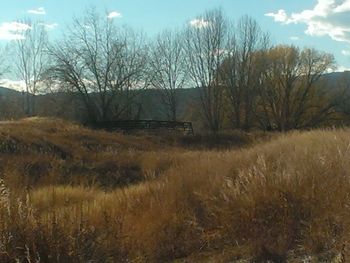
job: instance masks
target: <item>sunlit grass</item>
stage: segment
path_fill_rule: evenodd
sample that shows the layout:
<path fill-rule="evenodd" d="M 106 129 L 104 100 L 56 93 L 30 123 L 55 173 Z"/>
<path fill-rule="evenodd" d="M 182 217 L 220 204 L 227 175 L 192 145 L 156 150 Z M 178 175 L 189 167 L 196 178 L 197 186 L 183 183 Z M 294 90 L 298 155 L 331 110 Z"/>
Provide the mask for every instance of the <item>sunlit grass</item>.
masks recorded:
<path fill-rule="evenodd" d="M 292 255 L 321 255 L 325 253 L 336 255 L 346 245 L 349 238 L 350 148 L 350 130 L 325 130 L 306 132 L 294 132 L 277 137 L 273 140 L 240 150 L 188 150 L 170 147 L 156 151 L 157 145 L 152 148 L 139 150 L 128 146 L 123 150 L 114 149 L 115 154 L 102 150 L 92 157 L 74 157 L 91 160 L 83 166 L 101 167 L 95 173 L 108 169 L 137 166 L 144 179 L 138 183 L 116 188 L 110 187 L 101 187 L 96 179 L 97 184 L 85 184 L 83 173 L 75 178 L 65 178 L 65 182 L 73 181 L 71 185 L 59 183 L 55 179 L 50 183 L 35 184 L 24 186 L 18 178 L 27 178 L 9 164 L 4 176 L 5 188 L 10 191 L 9 199 L 3 198 L 0 211 L 0 262 L 7 262 L 27 258 L 34 262 L 39 258 L 44 262 L 86 262 L 90 260 L 105 262 L 163 262 L 184 258 L 200 262 L 201 255 L 217 255 L 217 251 L 230 251 L 223 262 L 239 258 L 262 260 L 284 260 Z M 67 161 L 54 158 L 56 164 L 55 176 L 63 176 L 59 165 Z M 127 143 L 132 137 L 117 135 Z M 11 154 L 7 153 L 6 160 L 11 160 Z"/>

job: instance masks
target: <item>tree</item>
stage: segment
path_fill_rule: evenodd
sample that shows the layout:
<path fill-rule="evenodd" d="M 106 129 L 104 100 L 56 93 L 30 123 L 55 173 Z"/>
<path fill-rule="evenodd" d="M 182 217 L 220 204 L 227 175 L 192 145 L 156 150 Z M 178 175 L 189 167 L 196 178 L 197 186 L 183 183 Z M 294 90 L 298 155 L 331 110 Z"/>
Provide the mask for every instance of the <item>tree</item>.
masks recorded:
<path fill-rule="evenodd" d="M 68 34 L 65 39 L 50 47 L 49 53 L 52 59 L 53 66 L 49 69 L 49 75 L 56 81 L 65 86 L 67 90 L 78 93 L 84 104 L 86 109 L 89 121 L 106 120 L 113 118 L 117 118 L 127 111 L 130 103 L 129 90 L 132 88 L 139 88 L 146 85 L 146 81 L 144 80 L 146 60 L 146 51 L 143 45 L 142 35 L 134 33 L 130 28 L 119 28 L 113 22 L 113 20 L 106 17 L 102 17 L 93 9 L 87 11 L 85 16 L 81 19 L 75 19 L 72 27 L 68 30 Z M 123 95 L 127 96 L 123 103 L 121 99 Z"/>
<path fill-rule="evenodd" d="M 350 107 L 350 71 L 345 71 L 341 73 L 341 75 L 336 81 L 334 85 L 334 79 L 329 80 L 325 82 L 325 86 L 334 86 L 338 88 L 334 91 L 335 95 L 331 101 L 332 101 L 335 106 L 335 114 L 333 114 L 332 118 L 329 122 L 333 125 L 349 125 Z M 339 73 L 334 73 L 338 76 Z"/>
<path fill-rule="evenodd" d="M 8 53 L 8 46 L 5 47 L 1 46 L 0 47 L 0 78 L 3 78 L 5 74 L 9 72 L 9 67 L 6 56 L 5 54 Z"/>
<path fill-rule="evenodd" d="M 225 57 L 225 49 L 227 45 L 228 22 L 221 9 L 218 9 L 207 12 L 203 15 L 192 21 L 191 25 L 187 27 L 185 34 L 185 49 L 187 60 L 187 69 L 192 82 L 199 90 L 202 109 L 205 119 L 206 124 L 211 131 L 216 132 L 221 128 L 223 115 L 223 87 L 220 82 L 219 73 L 219 69 L 223 62 Z"/>
<path fill-rule="evenodd" d="M 2 79 L 0 82 L 0 84 L 3 84 L 3 81 L 2 81 L 5 75 L 6 74 L 9 72 L 9 67 L 7 61 L 7 59 L 5 53 L 9 52 L 8 51 L 8 46 L 6 47 L 2 47 L 1 45 L 0 50 L 0 79 Z"/>
<path fill-rule="evenodd" d="M 247 16 L 243 16 L 236 25 L 231 25 L 232 31 L 226 48 L 227 52 L 226 58 L 220 68 L 220 78 L 227 92 L 229 98 L 231 113 L 233 120 L 234 127 L 248 129 L 251 127 L 253 118 L 255 113 L 255 101 L 258 95 L 258 90 L 261 82 L 260 81 L 261 72 L 262 68 L 258 67 L 258 61 L 260 57 L 260 52 L 268 47 L 269 43 L 269 34 L 263 33 L 256 21 Z"/>
<path fill-rule="evenodd" d="M 265 115 L 270 123 L 278 129 L 283 131 L 291 129 L 305 128 L 311 125 L 317 125 L 316 119 L 321 120 L 323 115 L 332 110 L 333 104 L 328 103 L 330 94 L 327 90 L 321 88 L 319 81 L 324 73 L 334 66 L 334 59 L 332 55 L 315 50 L 306 48 L 302 50 L 293 46 L 279 46 L 271 48 L 265 55 L 264 87 L 260 94 L 262 103 L 265 111 Z"/>
<path fill-rule="evenodd" d="M 185 58 L 183 40 L 178 32 L 165 31 L 158 35 L 152 48 L 150 59 L 150 81 L 153 86 L 160 91 L 162 102 L 166 109 L 166 113 L 169 120 L 177 121 L 177 113 L 178 103 L 177 90 L 183 88 L 187 80 L 187 75 L 185 67 Z"/>
<path fill-rule="evenodd" d="M 20 22 L 29 26 L 24 32 L 23 37 L 14 41 L 15 53 L 16 57 L 15 61 L 16 65 L 16 70 L 18 78 L 24 81 L 26 94 L 26 107 L 25 111 L 28 116 L 35 114 L 35 97 L 40 89 L 39 84 L 42 79 L 42 74 L 47 61 L 46 51 L 48 42 L 48 37 L 46 29 L 42 23 L 36 22 L 29 20 L 24 20 Z"/>

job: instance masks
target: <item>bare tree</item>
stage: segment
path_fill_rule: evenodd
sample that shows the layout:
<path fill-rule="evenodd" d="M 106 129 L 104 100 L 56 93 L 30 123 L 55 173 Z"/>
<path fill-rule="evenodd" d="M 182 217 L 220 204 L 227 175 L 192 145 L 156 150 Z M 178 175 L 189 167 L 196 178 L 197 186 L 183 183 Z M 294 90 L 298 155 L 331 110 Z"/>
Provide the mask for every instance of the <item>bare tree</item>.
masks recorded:
<path fill-rule="evenodd" d="M 160 91 L 162 102 L 165 107 L 168 119 L 175 121 L 177 120 L 178 101 L 177 95 L 178 89 L 183 88 L 186 82 L 187 75 L 185 67 L 185 58 L 183 40 L 180 33 L 168 31 L 165 31 L 158 35 L 152 48 L 150 59 L 150 79 L 152 86 Z"/>
<path fill-rule="evenodd" d="M 8 59 L 6 55 L 9 51 L 9 46 L 7 45 L 5 46 L 0 46 L 0 77 L 1 79 L 4 78 L 5 74 L 9 73 L 9 70 Z"/>
<path fill-rule="evenodd" d="M 228 26 L 228 22 L 221 9 L 209 11 L 203 15 L 196 18 L 186 30 L 185 35 L 185 46 L 187 61 L 189 75 L 193 83 L 199 89 L 202 108 L 206 123 L 212 132 L 216 132 L 221 128 L 223 115 L 223 87 L 220 82 L 219 73 L 219 69 L 223 62 L 225 57 L 225 51 L 227 39 Z"/>
<path fill-rule="evenodd" d="M 79 94 L 86 108 L 88 117 L 90 121 L 101 120 L 105 120 L 118 117 L 127 110 L 130 101 L 128 97 L 122 104 L 120 97 L 128 93 L 131 88 L 139 88 L 144 86 L 146 82 L 143 78 L 145 72 L 144 68 L 147 61 L 145 51 L 141 34 L 137 34 L 128 28 L 118 28 L 113 22 L 113 20 L 106 17 L 102 17 L 93 9 L 87 11 L 85 17 L 81 19 L 75 19 L 72 27 L 68 30 L 68 34 L 65 39 L 50 47 L 49 51 L 53 64 L 49 71 L 49 75 L 70 91 L 75 92 Z"/>
<path fill-rule="evenodd" d="M 150 84 L 150 80 L 147 71 L 149 63 L 149 53 L 148 46 L 144 44 L 146 43 L 145 37 L 142 32 L 136 32 L 125 26 L 121 32 L 121 39 L 124 39 L 124 67 L 124 74 L 126 78 L 126 84 L 124 88 L 122 82 L 121 84 L 112 88 L 113 91 L 118 90 L 118 94 L 120 99 L 114 108 L 114 117 L 118 118 L 123 117 L 127 119 L 134 118 L 138 118 L 141 109 L 139 103 L 134 100 L 140 94 L 137 91 L 147 88 Z M 134 105 L 135 110 L 135 116 L 132 116 L 132 109 Z M 123 62 L 119 64 L 122 66 Z M 118 75 L 118 77 L 122 75 Z"/>
<path fill-rule="evenodd" d="M 255 111 L 254 107 L 260 85 L 261 68 L 257 66 L 260 52 L 268 47 L 269 43 L 269 34 L 263 33 L 256 21 L 248 16 L 243 16 L 237 24 L 230 27 L 233 30 L 230 35 L 230 39 L 226 47 L 227 55 L 223 64 L 220 70 L 220 76 L 229 96 L 231 104 L 231 112 L 233 119 L 234 127 L 248 129 L 251 127 Z"/>
<path fill-rule="evenodd" d="M 16 92 L 8 89 L 0 89 L 0 120 L 11 119 L 21 116 L 23 112 L 21 108 L 21 107 L 18 106 L 21 105 L 19 99 L 15 96 Z M 0 85 L 4 85 L 5 83 L 3 78 L 4 78 L 7 73 L 9 73 L 9 68 L 7 60 L 7 56 L 4 54 L 8 52 L 8 46 L 5 47 L 1 46 L 0 49 Z"/>
<path fill-rule="evenodd" d="M 350 107 L 350 71 L 344 71 L 334 84 L 334 79 L 328 79 L 328 81 L 323 81 L 325 87 L 335 87 L 335 92 L 334 90 L 335 95 L 331 100 L 335 106 L 333 108 L 333 112 L 335 112 L 332 117 L 334 117 L 329 121 L 329 117 L 325 120 L 332 124 L 337 125 L 349 125 Z M 328 117 L 327 115 L 322 118 Z"/>
<path fill-rule="evenodd" d="M 48 34 L 43 24 L 39 22 L 34 22 L 30 20 L 24 20 L 20 23 L 28 25 L 28 29 L 24 31 L 23 38 L 16 39 L 14 43 L 16 59 L 15 58 L 17 77 L 24 81 L 26 96 L 26 107 L 25 111 L 28 116 L 33 115 L 35 111 L 35 97 L 39 90 L 39 85 L 45 65 L 47 61 L 46 52 L 48 41 Z"/>
<path fill-rule="evenodd" d="M 269 50 L 265 58 L 267 62 L 265 65 L 265 75 L 264 82 L 265 87 L 262 91 L 261 96 L 261 102 L 264 104 L 265 110 L 270 122 L 280 130 L 285 130 L 303 128 L 316 124 L 326 115 L 333 110 L 335 100 L 331 100 L 332 94 L 330 94 L 331 89 L 322 89 L 319 82 L 324 73 L 330 68 L 334 67 L 334 59 L 332 55 L 307 48 L 301 50 L 293 46 L 277 46 Z"/>
<path fill-rule="evenodd" d="M 321 90 L 319 81 L 324 74 L 330 69 L 334 68 L 335 61 L 333 55 L 310 48 L 305 48 L 300 52 L 301 71 L 300 86 L 295 94 L 294 99 L 295 101 L 293 106 L 292 123 L 292 128 L 302 128 L 309 125 L 309 121 L 310 111 L 314 114 L 321 115 L 326 111 L 327 113 L 331 104 L 319 104 L 321 97 Z M 328 91 L 329 99 L 331 94 Z M 314 118 L 310 118 L 312 123 Z"/>

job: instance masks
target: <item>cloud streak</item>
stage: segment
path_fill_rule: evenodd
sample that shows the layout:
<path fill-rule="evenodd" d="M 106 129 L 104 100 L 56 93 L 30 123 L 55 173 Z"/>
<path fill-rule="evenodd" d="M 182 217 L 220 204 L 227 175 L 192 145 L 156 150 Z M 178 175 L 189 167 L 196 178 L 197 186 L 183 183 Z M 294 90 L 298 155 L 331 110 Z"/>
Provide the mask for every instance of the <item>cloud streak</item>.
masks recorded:
<path fill-rule="evenodd" d="M 57 23 L 39 23 L 39 25 L 44 27 L 47 31 L 50 31 L 56 28 L 56 26 L 57 28 L 59 24 Z"/>
<path fill-rule="evenodd" d="M 197 28 L 201 29 L 199 28 L 204 28 L 208 26 L 209 25 L 209 21 L 206 20 L 202 18 L 200 19 L 196 18 L 198 19 L 194 19 L 190 21 L 190 25 L 193 27 Z"/>
<path fill-rule="evenodd" d="M 23 81 L 18 80 L 4 79 L 0 79 L 0 85 L 5 87 L 13 89 L 18 91 L 22 91 L 25 90 L 25 82 Z"/>
<path fill-rule="evenodd" d="M 46 15 L 46 12 L 44 7 L 39 7 L 39 8 L 27 10 L 27 13 L 37 15 Z"/>
<path fill-rule="evenodd" d="M 107 18 L 110 19 L 117 18 L 121 18 L 122 16 L 122 14 L 121 13 L 116 11 L 112 11 L 113 12 L 109 12 L 107 15 Z"/>
<path fill-rule="evenodd" d="M 15 40 L 24 39 L 23 33 L 26 31 L 31 29 L 31 26 L 27 24 L 19 22 L 5 22 L 0 24 L 0 39 L 3 40 Z"/>
<path fill-rule="evenodd" d="M 273 12 L 265 14 L 265 16 L 272 17 L 275 21 L 286 25 L 291 24 L 305 24 L 307 27 L 305 33 L 311 36 L 328 36 L 334 40 L 344 42 L 350 43 L 350 0 L 318 0 L 313 9 L 307 9 L 297 13 L 291 13 L 289 16 L 285 10 L 281 9 L 274 13 Z"/>
<path fill-rule="evenodd" d="M 342 50 L 341 53 L 345 56 L 350 56 L 350 50 Z"/>
<path fill-rule="evenodd" d="M 273 12 L 265 14 L 265 16 L 271 17 L 277 22 L 286 23 L 288 19 L 288 16 L 285 10 L 281 9 L 276 13 L 273 13 Z"/>
<path fill-rule="evenodd" d="M 292 36 L 291 35 L 290 40 L 295 41 L 297 41 L 301 39 L 297 36 Z"/>

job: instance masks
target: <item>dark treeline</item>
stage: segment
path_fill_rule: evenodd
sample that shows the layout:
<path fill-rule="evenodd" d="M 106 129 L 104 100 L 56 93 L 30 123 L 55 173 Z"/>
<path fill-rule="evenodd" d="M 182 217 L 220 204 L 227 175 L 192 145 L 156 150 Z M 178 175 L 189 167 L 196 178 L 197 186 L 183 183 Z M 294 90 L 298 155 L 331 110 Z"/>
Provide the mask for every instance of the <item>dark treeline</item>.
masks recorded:
<path fill-rule="evenodd" d="M 1 72 L 12 71 L 25 85 L 25 91 L 21 94 L 12 93 L 0 94 L 0 110 L 2 118 L 14 118 L 24 116 L 57 116 L 85 122 L 103 120 L 154 118 L 195 121 L 213 133 L 225 128 L 276 130 L 282 131 L 334 125 L 343 125 L 348 123 L 348 111 L 346 106 L 349 98 L 348 82 L 346 77 L 338 77 L 334 80 L 326 74 L 336 67 L 333 55 L 310 48 L 301 49 L 295 46 L 275 45 L 270 42 L 268 33 L 263 31 L 254 19 L 244 16 L 234 23 L 219 9 L 209 11 L 199 16 L 181 29 L 163 31 L 153 39 L 149 39 L 142 33 L 125 26 L 118 26 L 110 19 L 100 15 L 93 9 L 89 9 L 84 17 L 74 19 L 70 27 L 66 28 L 63 37 L 54 43 L 49 42 L 46 30 L 42 23 L 26 20 L 20 21 L 31 27 L 24 32 L 24 38 L 13 41 L 10 46 L 13 64 L 2 68 Z"/>

